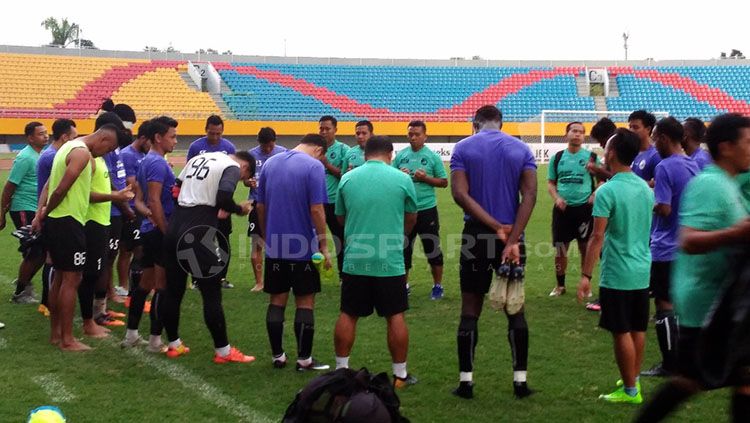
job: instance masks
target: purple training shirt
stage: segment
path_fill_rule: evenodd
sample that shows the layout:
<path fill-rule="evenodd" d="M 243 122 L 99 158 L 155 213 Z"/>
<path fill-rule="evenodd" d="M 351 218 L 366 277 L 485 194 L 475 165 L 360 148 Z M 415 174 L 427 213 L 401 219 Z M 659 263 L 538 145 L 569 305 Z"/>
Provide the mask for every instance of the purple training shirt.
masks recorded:
<path fill-rule="evenodd" d="M 670 156 L 662 160 L 655 168 L 655 185 L 654 189 L 655 199 L 655 204 L 671 204 L 671 214 L 666 217 L 654 214 L 651 233 L 651 252 L 653 261 L 674 261 L 678 248 L 678 237 L 679 223 L 678 218 L 680 201 L 683 190 L 690 180 L 701 171 L 695 161 L 684 155 L 680 154 Z"/>
<path fill-rule="evenodd" d="M 324 204 L 328 201 L 324 166 L 321 162 L 304 153 L 290 150 L 273 156 L 266 161 L 260 174 L 258 192 L 258 203 L 265 205 L 266 214 L 265 240 L 267 244 L 266 256 L 270 258 L 298 261 L 310 261 L 313 251 L 317 251 L 317 242 L 310 211 L 310 205 Z M 266 181 L 274 181 L 269 186 Z"/>
<path fill-rule="evenodd" d="M 497 130 L 483 130 L 478 133 L 463 140 L 456 144 L 452 155 L 450 164 L 451 172 L 462 171 L 466 173 L 469 184 L 469 195 L 480 204 L 482 208 L 502 224 L 514 224 L 519 203 L 519 192 L 521 175 L 524 170 L 537 168 L 533 155 L 529 147 L 520 140 Z M 464 220 L 471 220 L 470 215 L 465 215 Z"/>

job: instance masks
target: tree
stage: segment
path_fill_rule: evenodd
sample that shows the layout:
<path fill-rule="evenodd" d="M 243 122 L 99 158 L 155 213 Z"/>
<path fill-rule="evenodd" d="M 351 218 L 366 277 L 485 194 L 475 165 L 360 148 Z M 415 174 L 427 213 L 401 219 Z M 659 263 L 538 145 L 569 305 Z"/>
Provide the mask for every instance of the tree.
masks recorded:
<path fill-rule="evenodd" d="M 60 46 L 64 48 L 65 47 L 78 38 L 79 28 L 78 24 L 69 22 L 65 17 L 59 22 L 54 17 L 50 17 L 41 23 L 42 26 L 51 33 L 53 39 L 51 44 Z"/>
<path fill-rule="evenodd" d="M 98 49 L 91 40 L 85 39 L 80 39 L 80 47 L 84 49 Z M 78 39 L 77 42 L 78 44 Z"/>

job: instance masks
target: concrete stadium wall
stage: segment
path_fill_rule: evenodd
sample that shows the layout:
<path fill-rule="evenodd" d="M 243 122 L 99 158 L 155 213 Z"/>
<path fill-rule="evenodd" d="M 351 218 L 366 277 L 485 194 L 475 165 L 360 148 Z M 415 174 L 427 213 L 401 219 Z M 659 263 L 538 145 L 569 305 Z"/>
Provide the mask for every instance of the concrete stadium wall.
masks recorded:
<path fill-rule="evenodd" d="M 0 45 L 0 53 L 39 54 L 67 56 L 121 58 L 157 60 L 204 61 L 227 62 L 246 62 L 288 64 L 358 65 L 375 66 L 398 66 L 495 67 L 526 66 L 576 66 L 597 67 L 620 66 L 750 66 L 750 60 L 721 59 L 699 60 L 665 60 L 661 61 L 635 60 L 624 61 L 620 60 L 603 61 L 579 60 L 558 61 L 536 60 L 527 61 L 519 60 L 438 60 L 414 59 L 353 58 L 332 58 L 267 56 L 247 55 L 214 55 L 183 53 L 176 53 L 104 50 L 98 50 L 67 48 Z"/>

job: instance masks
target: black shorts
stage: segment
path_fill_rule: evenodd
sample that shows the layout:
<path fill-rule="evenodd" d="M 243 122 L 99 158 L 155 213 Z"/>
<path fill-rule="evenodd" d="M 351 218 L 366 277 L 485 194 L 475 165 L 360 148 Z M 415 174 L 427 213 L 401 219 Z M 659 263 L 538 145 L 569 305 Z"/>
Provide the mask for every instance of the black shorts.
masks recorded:
<path fill-rule="evenodd" d="M 143 250 L 143 254 L 141 260 L 141 264 L 142 268 L 151 268 L 157 265 L 164 268 L 164 250 L 163 234 L 159 229 L 155 228 L 154 229 L 146 233 L 141 234 Z"/>
<path fill-rule="evenodd" d="M 405 312 L 408 308 L 408 298 L 405 275 L 390 277 L 377 277 L 354 275 L 343 273 L 341 289 L 341 311 L 351 316 L 362 317 L 371 315 L 374 309 L 380 317 L 388 317 Z"/>
<path fill-rule="evenodd" d="M 114 259 L 117 255 L 119 251 L 120 240 L 122 235 L 123 227 L 123 216 L 111 216 L 110 221 L 109 231 L 108 250 L 107 257 L 110 261 Z"/>
<path fill-rule="evenodd" d="M 649 289 L 655 298 L 662 301 L 671 302 L 670 291 L 670 285 L 672 261 L 653 261 L 651 266 L 650 277 L 650 285 Z"/>
<path fill-rule="evenodd" d="M 260 230 L 257 211 L 256 206 L 257 205 L 255 201 L 253 201 L 253 210 L 249 213 L 248 218 L 249 223 L 247 232 L 247 236 L 250 237 L 256 236 L 260 236 Z"/>
<path fill-rule="evenodd" d="M 414 243 L 417 235 L 419 235 L 422 243 L 424 253 L 427 258 L 428 263 L 432 266 L 443 266 L 443 255 L 440 246 L 439 227 L 439 220 L 437 206 L 426 210 L 419 211 L 417 215 L 417 221 L 414 228 L 408 237 L 408 241 L 404 249 L 405 269 L 411 269 Z"/>
<path fill-rule="evenodd" d="M 16 230 L 22 227 L 27 225 L 31 225 L 32 222 L 35 216 L 35 211 L 10 211 L 10 215 L 13 222 Z"/>
<path fill-rule="evenodd" d="M 564 243 L 569 243 L 574 240 L 581 242 L 587 242 L 590 235 L 593 230 L 593 219 L 592 214 L 593 206 L 587 203 L 579 206 L 567 206 L 564 212 L 557 207 L 553 207 L 552 216 L 552 232 L 553 244 Z"/>
<path fill-rule="evenodd" d="M 699 339 L 701 332 L 701 328 L 679 326 L 678 330 L 677 361 L 678 373 L 683 376 L 696 381 L 700 381 L 702 377 L 699 370 L 698 355 Z"/>
<path fill-rule="evenodd" d="M 84 226 L 72 217 L 68 216 L 59 218 L 49 217 L 45 219 L 43 232 L 44 242 L 51 257 L 53 265 L 56 269 L 63 271 L 75 272 L 79 272 L 83 271 L 86 261 L 86 238 Z"/>
<path fill-rule="evenodd" d="M 632 290 L 623 290 L 600 287 L 600 298 L 601 312 L 599 326 L 613 333 L 640 332 L 646 332 L 649 318 L 649 300 L 648 289 Z"/>
<path fill-rule="evenodd" d="M 168 274 L 176 272 L 190 274 L 194 280 L 199 280 L 216 278 L 228 265 L 230 251 L 226 248 L 225 235 L 218 230 L 217 211 L 215 207 L 205 206 L 198 206 L 187 208 L 178 206 L 170 219 L 167 232 L 163 240 L 164 260 L 164 266 Z"/>
<path fill-rule="evenodd" d="M 480 223 L 472 221 L 466 221 L 462 235 L 462 243 L 459 272 L 461 292 L 473 293 L 483 295 L 488 292 L 495 272 L 501 264 L 502 252 L 506 245 L 496 237 L 496 232 Z M 522 236 L 519 243 L 521 265 L 526 266 L 525 244 Z"/>
<path fill-rule="evenodd" d="M 120 244 L 125 251 L 131 251 L 138 246 L 141 245 L 141 234 L 140 230 L 142 219 L 140 216 L 130 221 L 124 221 L 122 225 Z"/>
<path fill-rule="evenodd" d="M 84 272 L 98 273 L 103 269 L 107 258 L 109 237 L 109 227 L 105 226 L 93 221 L 90 221 L 85 224 L 84 230 L 86 238 L 86 262 L 84 268 Z"/>
<path fill-rule="evenodd" d="M 314 294 L 321 291 L 320 275 L 316 267 L 312 261 L 297 261 L 281 259 L 275 259 L 266 257 L 264 271 L 264 292 L 271 294 L 279 294 L 286 293 L 292 290 L 295 296 L 302 296 Z"/>

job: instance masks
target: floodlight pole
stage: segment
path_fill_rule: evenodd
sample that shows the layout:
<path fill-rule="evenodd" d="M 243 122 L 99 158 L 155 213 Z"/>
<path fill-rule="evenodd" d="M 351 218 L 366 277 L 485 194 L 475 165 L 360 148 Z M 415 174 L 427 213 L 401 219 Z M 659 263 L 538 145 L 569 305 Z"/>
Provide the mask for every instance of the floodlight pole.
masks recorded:
<path fill-rule="evenodd" d="M 628 45 L 629 33 L 625 32 L 622 35 L 622 37 L 624 41 L 624 47 L 625 61 L 629 60 L 628 59 Z"/>

